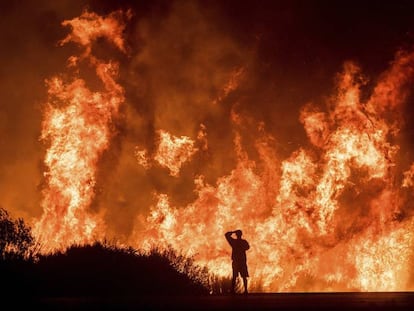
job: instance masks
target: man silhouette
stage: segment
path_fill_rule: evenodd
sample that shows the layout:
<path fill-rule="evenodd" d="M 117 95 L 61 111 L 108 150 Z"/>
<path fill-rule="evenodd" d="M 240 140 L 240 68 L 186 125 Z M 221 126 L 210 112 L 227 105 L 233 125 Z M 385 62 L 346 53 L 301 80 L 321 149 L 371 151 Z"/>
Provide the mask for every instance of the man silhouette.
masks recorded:
<path fill-rule="evenodd" d="M 225 237 L 228 242 L 232 248 L 232 256 L 231 254 L 232 261 L 232 292 L 234 295 L 235 291 L 236 280 L 239 274 L 243 280 L 244 290 L 244 294 L 248 294 L 247 285 L 247 277 L 249 277 L 247 265 L 246 251 L 250 248 L 249 244 L 246 240 L 242 239 L 242 232 L 240 229 L 235 231 L 230 231 L 225 233 Z M 236 239 L 231 236 L 235 234 L 237 238 Z"/>

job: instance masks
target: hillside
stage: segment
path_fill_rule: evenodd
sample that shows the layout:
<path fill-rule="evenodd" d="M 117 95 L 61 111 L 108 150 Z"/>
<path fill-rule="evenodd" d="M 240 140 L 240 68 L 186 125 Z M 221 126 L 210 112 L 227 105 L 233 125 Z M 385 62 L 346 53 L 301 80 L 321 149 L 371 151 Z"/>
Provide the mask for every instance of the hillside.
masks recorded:
<path fill-rule="evenodd" d="M 187 262 L 187 271 L 179 272 L 173 265 L 169 253 L 152 252 L 146 255 L 138 254 L 132 250 L 109 247 L 97 243 L 89 246 L 75 246 L 62 253 L 39 257 L 37 261 L 15 260 L 6 260 L 0 261 L 0 272 L 2 276 L 2 282 L 5 293 L 16 294 L 26 297 L 49 297 L 114 296 L 161 295 L 207 295 L 209 290 L 202 282 L 190 277 L 186 272 L 191 271 L 198 271 L 199 275 L 203 275 L 203 271 L 191 266 L 191 262 Z M 185 261 L 183 257 L 175 256 L 176 260 Z"/>

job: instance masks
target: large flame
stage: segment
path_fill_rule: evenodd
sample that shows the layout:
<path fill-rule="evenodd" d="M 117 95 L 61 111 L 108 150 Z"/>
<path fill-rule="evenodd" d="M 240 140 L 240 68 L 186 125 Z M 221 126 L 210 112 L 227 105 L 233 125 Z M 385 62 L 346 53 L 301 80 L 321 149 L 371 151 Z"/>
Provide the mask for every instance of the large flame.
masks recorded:
<path fill-rule="evenodd" d="M 75 42 L 85 49 L 81 57 L 73 56 L 69 57 L 69 66 L 74 70 L 73 78 L 53 77 L 47 81 L 49 101 L 46 107 L 42 127 L 42 140 L 49 143 L 44 162 L 47 169 L 45 176 L 47 186 L 43 192 L 44 197 L 42 203 L 44 212 L 42 216 L 34 226 L 34 234 L 39 237 L 45 251 L 64 248 L 75 243 L 80 244 L 87 243 L 102 237 L 104 232 L 103 223 L 99 216 L 88 212 L 89 208 L 94 197 L 95 175 L 99 159 L 103 151 L 107 149 L 111 138 L 111 132 L 110 125 L 124 99 L 123 89 L 115 80 L 118 73 L 118 64 L 114 62 L 103 62 L 92 55 L 92 44 L 97 38 L 104 37 L 122 51 L 125 51 L 122 34 L 124 26 L 120 18 L 121 12 L 114 13 L 105 18 L 93 13 L 85 12 L 78 18 L 62 22 L 63 26 L 71 26 L 71 32 L 61 43 Z M 79 67 L 81 62 L 88 62 L 102 83 L 102 91 L 92 91 L 87 85 L 86 81 L 78 76 Z"/>

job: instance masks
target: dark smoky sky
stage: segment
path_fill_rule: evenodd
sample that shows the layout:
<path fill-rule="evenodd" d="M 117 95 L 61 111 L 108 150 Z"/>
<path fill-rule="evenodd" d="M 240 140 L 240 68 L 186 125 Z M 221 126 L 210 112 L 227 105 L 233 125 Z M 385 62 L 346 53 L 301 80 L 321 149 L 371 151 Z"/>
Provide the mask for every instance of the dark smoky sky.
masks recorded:
<path fill-rule="evenodd" d="M 412 50 L 414 42 L 414 1 L 226 1 L 222 0 L 198 1 L 102 1 L 59 1 L 29 0 L 0 2 L 0 149 L 0 205 L 22 217 L 38 217 L 41 213 L 41 191 L 44 187 L 42 160 L 47 146 L 39 141 L 43 105 L 46 101 L 45 79 L 65 71 L 66 58 L 80 50 L 74 45 L 59 47 L 56 43 L 65 37 L 68 30 L 59 25 L 63 20 L 78 17 L 85 8 L 103 15 L 117 9 L 131 9 L 134 14 L 125 31 L 129 50 L 128 56 L 96 45 L 95 51 L 104 58 L 115 57 L 121 64 L 120 82 L 126 91 L 126 105 L 110 150 L 104 155 L 98 175 L 99 184 L 94 209 L 106 208 L 116 230 L 120 227 L 130 228 L 132 223 L 125 223 L 126 216 L 151 204 L 151 191 L 156 190 L 174 194 L 177 205 L 189 203 L 193 198 L 193 182 L 194 172 L 205 174 L 208 182 L 213 184 L 216 178 L 229 172 L 234 166 L 233 146 L 232 126 L 229 121 L 231 109 L 250 115 L 257 121 L 264 121 L 266 130 L 278 139 L 276 150 L 285 157 L 304 140 L 305 134 L 299 121 L 299 108 L 308 101 L 320 102 L 332 92 L 335 74 L 342 69 L 343 61 L 354 60 L 373 84 L 380 73 L 387 68 L 396 51 L 403 49 Z M 162 127 L 176 135 L 196 136 L 201 122 L 207 126 L 210 149 L 208 153 L 199 155 L 182 173 L 182 179 L 172 178 L 165 170 L 156 167 L 147 172 L 139 167 L 132 156 L 135 146 L 153 149 L 155 131 Z M 229 95 L 218 107 L 211 104 L 227 81 L 231 70 L 245 66 L 246 74 L 237 91 Z M 409 140 L 414 138 L 412 123 L 412 105 L 408 102 L 406 110 L 407 125 L 404 130 Z"/>

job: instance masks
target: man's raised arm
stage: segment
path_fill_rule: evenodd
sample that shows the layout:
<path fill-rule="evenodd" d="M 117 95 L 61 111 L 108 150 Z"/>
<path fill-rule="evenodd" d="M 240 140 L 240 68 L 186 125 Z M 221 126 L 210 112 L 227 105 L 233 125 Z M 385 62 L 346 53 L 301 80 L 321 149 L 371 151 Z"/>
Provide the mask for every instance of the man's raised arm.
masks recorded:
<path fill-rule="evenodd" d="M 227 240 L 231 245 L 233 240 L 235 240 L 230 236 L 235 232 L 233 231 L 228 231 L 230 232 L 226 232 L 225 235 L 226 240 Z"/>

